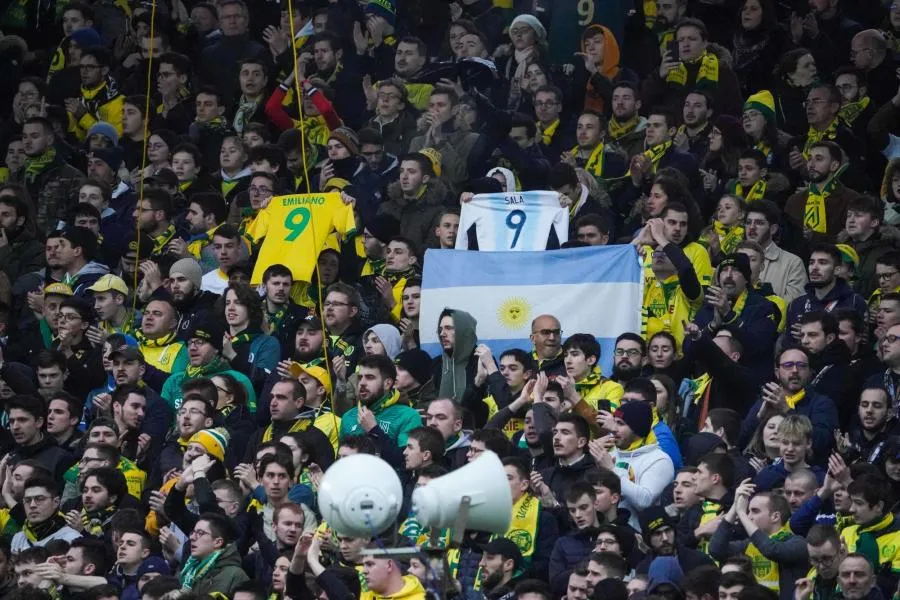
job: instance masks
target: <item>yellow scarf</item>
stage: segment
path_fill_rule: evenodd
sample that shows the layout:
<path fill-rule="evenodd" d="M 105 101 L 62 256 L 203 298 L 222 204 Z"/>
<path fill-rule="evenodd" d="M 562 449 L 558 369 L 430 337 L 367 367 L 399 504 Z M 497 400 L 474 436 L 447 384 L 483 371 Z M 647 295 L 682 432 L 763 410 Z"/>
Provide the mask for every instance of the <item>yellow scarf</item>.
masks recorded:
<path fill-rule="evenodd" d="M 857 101 L 849 102 L 845 104 L 839 109 L 838 116 L 851 126 L 859 116 L 869 105 L 871 101 L 869 97 L 866 96 Z"/>
<path fill-rule="evenodd" d="M 651 161 L 652 167 L 651 172 L 655 174 L 658 167 L 658 164 L 661 159 L 671 147 L 673 143 L 670 139 L 662 144 L 658 144 L 644 151 L 643 155 Z M 630 168 L 626 175 L 626 176 L 630 176 Z"/>
<path fill-rule="evenodd" d="M 802 154 L 805 159 L 809 159 L 809 152 L 813 146 L 824 140 L 832 141 L 836 141 L 837 137 L 837 127 L 839 123 L 839 119 L 835 118 L 824 131 L 819 131 L 811 127 L 809 128 L 803 150 Z"/>
<path fill-rule="evenodd" d="M 742 313 L 744 307 L 748 296 L 748 291 L 744 290 L 739 296 L 732 307 L 732 311 L 738 316 Z"/>
<path fill-rule="evenodd" d="M 561 122 L 560 119 L 557 119 L 544 129 L 540 122 L 536 123 L 538 131 L 541 133 L 542 139 L 542 143 L 548 147 L 552 142 L 553 135 L 555 134 L 559 127 Z"/>
<path fill-rule="evenodd" d="M 767 558 L 750 542 L 744 553 L 751 558 L 753 570 L 757 583 L 775 591 L 779 591 L 779 569 L 777 563 Z M 769 537 L 772 539 L 780 542 L 791 535 L 789 525 L 785 524 L 779 531 Z"/>
<path fill-rule="evenodd" d="M 509 529 L 504 536 L 516 544 L 525 560 L 529 564 L 536 546 L 536 540 L 540 511 L 540 500 L 526 492 L 512 507 L 512 517 Z"/>
<path fill-rule="evenodd" d="M 721 503 L 713 500 L 704 500 L 701 504 L 701 515 L 699 524 L 702 525 L 711 521 L 723 513 L 724 507 Z M 705 537 L 699 541 L 698 548 L 701 552 L 708 553 L 709 537 Z"/>
<path fill-rule="evenodd" d="M 301 418 L 295 421 L 284 435 L 297 432 L 305 431 L 312 423 L 312 419 Z M 271 441 L 273 438 L 273 426 L 271 423 L 265 430 L 263 435 L 262 442 L 265 443 Z"/>
<path fill-rule="evenodd" d="M 767 189 L 767 182 L 763 179 L 759 179 L 745 194 L 742 186 L 739 182 L 735 186 L 735 194 L 742 197 L 747 203 L 750 203 L 759 200 L 764 199 Z"/>
<path fill-rule="evenodd" d="M 761 140 L 753 146 L 753 149 L 760 151 L 766 158 L 767 164 L 771 166 L 773 155 L 772 149 L 766 141 Z"/>
<path fill-rule="evenodd" d="M 787 395 L 785 398 L 786 403 L 790 409 L 794 410 L 796 406 L 805 396 L 805 389 L 801 389 L 800 391 L 795 394 L 791 395 Z"/>
<path fill-rule="evenodd" d="M 694 87 L 698 89 L 709 88 L 716 88 L 719 78 L 719 59 L 709 51 L 705 51 L 697 60 L 701 63 L 699 69 Z M 666 78 L 666 82 L 678 86 L 685 86 L 688 78 L 688 69 L 682 61 L 676 68 L 669 72 Z"/>
<path fill-rule="evenodd" d="M 718 220 L 714 220 L 713 225 L 719 239 L 720 248 L 723 254 L 732 254 L 738 245 L 743 241 L 745 228 L 741 225 L 736 225 L 727 227 L 722 224 Z"/>
<path fill-rule="evenodd" d="M 630 445 L 624 450 L 630 452 L 638 449 L 644 446 L 657 443 L 657 439 L 653 430 L 652 426 L 650 431 L 646 437 L 637 439 Z"/>
<path fill-rule="evenodd" d="M 605 146 L 601 141 L 591 153 L 584 166 L 584 170 L 598 178 L 602 178 L 604 158 L 604 152 Z M 570 155 L 577 158 L 578 157 L 579 147 L 577 146 L 570 151 Z"/>
<path fill-rule="evenodd" d="M 837 185 L 837 179 L 835 175 L 821 190 L 814 183 L 810 183 L 808 187 L 808 194 L 804 212 L 804 227 L 818 233 L 827 233 L 826 201 Z"/>
<path fill-rule="evenodd" d="M 610 119 L 607 129 L 608 134 L 612 140 L 617 140 L 633 131 L 637 126 L 639 119 L 637 115 L 635 117 L 623 123 L 619 123 L 615 118 Z"/>

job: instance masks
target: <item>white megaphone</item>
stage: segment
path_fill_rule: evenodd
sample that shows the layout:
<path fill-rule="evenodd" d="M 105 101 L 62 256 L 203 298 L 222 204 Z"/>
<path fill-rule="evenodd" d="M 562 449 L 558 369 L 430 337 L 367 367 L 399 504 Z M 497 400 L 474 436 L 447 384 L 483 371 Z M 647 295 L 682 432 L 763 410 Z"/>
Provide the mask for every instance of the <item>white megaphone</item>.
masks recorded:
<path fill-rule="evenodd" d="M 318 494 L 318 503 L 323 517 L 328 526 L 340 535 L 351 537 L 374 537 L 393 525 L 401 509 L 403 498 L 403 489 L 399 477 L 389 464 L 376 456 L 365 454 L 356 454 L 338 460 L 325 472 Z"/>
<path fill-rule="evenodd" d="M 419 523 L 436 529 L 453 526 L 464 496 L 469 498 L 468 517 L 465 524 L 466 529 L 496 533 L 505 533 L 510 525 L 512 509 L 512 498 L 504 467 L 498 456 L 490 451 L 485 451 L 474 461 L 415 490 L 412 497 L 413 511 Z"/>

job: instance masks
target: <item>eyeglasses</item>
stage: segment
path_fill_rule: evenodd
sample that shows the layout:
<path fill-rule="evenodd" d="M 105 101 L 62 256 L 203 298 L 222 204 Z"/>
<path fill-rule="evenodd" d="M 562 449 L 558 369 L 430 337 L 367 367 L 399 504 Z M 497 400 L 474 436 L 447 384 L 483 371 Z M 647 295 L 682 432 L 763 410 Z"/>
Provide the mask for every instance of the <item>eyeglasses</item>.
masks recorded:
<path fill-rule="evenodd" d="M 189 535 L 190 538 L 194 539 L 199 538 L 204 536 L 208 536 L 212 537 L 212 533 L 201 530 L 198 530 L 194 529 L 196 530 L 191 531 Z"/>
<path fill-rule="evenodd" d="M 58 320 L 66 322 L 77 321 L 82 320 L 81 316 L 76 313 L 64 313 L 60 312 L 58 315 Z"/>
<path fill-rule="evenodd" d="M 595 541 L 595 546 L 609 546 L 618 545 L 618 540 L 609 538 L 597 538 L 596 543 Z"/>
<path fill-rule="evenodd" d="M 799 370 L 803 370 L 809 367 L 809 363 L 801 361 L 790 361 L 788 362 L 782 363 L 778 366 L 786 370 L 791 370 L 795 369 Z"/>
<path fill-rule="evenodd" d="M 260 186 L 251 186 L 248 188 L 250 193 L 255 194 L 273 194 L 273 189 L 268 187 Z"/>
<path fill-rule="evenodd" d="M 37 496 L 23 497 L 22 501 L 24 505 L 38 504 L 42 504 L 51 498 L 50 496 L 42 495 Z"/>
<path fill-rule="evenodd" d="M 897 276 L 900 271 L 889 271 L 891 272 L 886 272 L 876 273 L 876 278 L 880 280 L 884 279 L 888 279 Z"/>
<path fill-rule="evenodd" d="M 339 307 L 347 307 L 351 306 L 349 303 L 333 301 L 327 301 L 323 303 L 323 307 L 327 308 L 334 307 L 334 308 Z"/>
<path fill-rule="evenodd" d="M 202 338 L 193 338 L 189 340 L 188 340 L 187 344 L 189 347 L 194 346 L 192 347 L 200 346 L 206 343 L 211 343 L 210 341 Z"/>
<path fill-rule="evenodd" d="M 883 336 L 882 341 L 887 343 L 889 344 L 893 344 L 900 340 L 900 336 L 890 334 Z"/>
<path fill-rule="evenodd" d="M 557 336 L 561 336 L 562 330 L 560 329 L 542 329 L 532 332 L 538 334 L 545 337 Z"/>
<path fill-rule="evenodd" d="M 642 351 L 639 349 L 625 349 L 619 348 L 614 350 L 614 355 L 617 357 L 622 357 L 627 355 L 629 357 L 637 357 L 642 355 Z"/>

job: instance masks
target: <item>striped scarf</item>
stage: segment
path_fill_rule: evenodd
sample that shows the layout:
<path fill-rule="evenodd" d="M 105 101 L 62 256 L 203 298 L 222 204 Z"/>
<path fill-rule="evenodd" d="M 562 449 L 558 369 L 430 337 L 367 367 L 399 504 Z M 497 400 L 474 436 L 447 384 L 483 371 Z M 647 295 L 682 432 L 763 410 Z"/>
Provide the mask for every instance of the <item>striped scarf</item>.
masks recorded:
<path fill-rule="evenodd" d="M 764 179 L 760 179 L 744 194 L 743 186 L 739 183 L 736 183 L 733 191 L 736 195 L 740 196 L 748 203 L 759 200 L 764 199 L 767 189 L 767 184 Z"/>
<path fill-rule="evenodd" d="M 24 170 L 25 183 L 32 184 L 39 175 L 54 163 L 57 155 L 56 148 L 52 146 L 36 157 L 27 157 L 25 161 Z"/>
<path fill-rule="evenodd" d="M 719 79 L 719 60 L 714 54 L 708 51 L 704 51 L 702 55 L 697 59 L 700 63 L 699 69 L 694 87 L 698 89 L 708 89 L 717 87 Z M 673 85 L 681 87 L 686 85 L 688 77 L 688 70 L 684 63 L 680 62 L 677 67 L 670 71 L 666 77 L 666 82 Z"/>
<path fill-rule="evenodd" d="M 835 117 L 825 130 L 819 131 L 810 126 L 808 131 L 802 154 L 805 159 L 809 159 L 809 153 L 812 147 L 824 140 L 833 141 L 837 141 L 837 128 L 839 123 L 839 119 Z"/>
<path fill-rule="evenodd" d="M 610 119 L 607 128 L 607 132 L 612 140 L 617 140 L 632 132 L 636 128 L 640 118 L 636 115 L 633 118 L 623 123 L 618 122 L 615 118 Z"/>
<path fill-rule="evenodd" d="M 183 588 L 190 591 L 198 580 L 203 578 L 216 563 L 219 558 L 222 554 L 224 550 L 217 550 L 203 558 L 189 557 L 185 564 L 180 576 Z"/>
<path fill-rule="evenodd" d="M 835 176 L 829 180 L 821 189 L 814 183 L 810 183 L 808 187 L 808 193 L 804 211 L 804 227 L 818 233 L 827 233 L 827 225 L 826 201 L 838 184 Z"/>
<path fill-rule="evenodd" d="M 863 111 L 864 112 L 869 105 L 871 100 L 867 95 L 859 100 L 846 103 L 839 109 L 838 116 L 851 126 Z"/>

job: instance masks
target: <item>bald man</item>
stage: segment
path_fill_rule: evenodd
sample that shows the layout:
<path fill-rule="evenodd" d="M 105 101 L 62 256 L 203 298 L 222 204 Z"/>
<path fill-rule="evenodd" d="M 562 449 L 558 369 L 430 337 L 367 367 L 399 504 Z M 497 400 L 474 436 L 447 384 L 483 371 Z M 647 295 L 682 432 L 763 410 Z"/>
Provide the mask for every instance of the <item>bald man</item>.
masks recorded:
<path fill-rule="evenodd" d="M 850 59 L 854 66 L 865 74 L 868 95 L 877 108 L 890 100 L 896 91 L 897 87 L 895 71 L 897 66 L 888 54 L 889 49 L 888 44 L 883 34 L 875 29 L 867 29 L 856 34 L 851 41 Z"/>
<path fill-rule="evenodd" d="M 537 317 L 532 321 L 530 338 L 534 346 L 533 355 L 538 364 L 539 370 L 552 377 L 565 375 L 565 368 L 562 353 L 562 330 L 560 321 L 554 316 L 545 314 Z"/>

